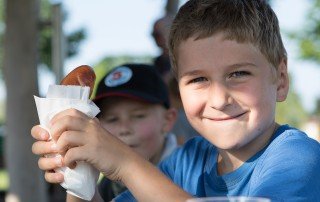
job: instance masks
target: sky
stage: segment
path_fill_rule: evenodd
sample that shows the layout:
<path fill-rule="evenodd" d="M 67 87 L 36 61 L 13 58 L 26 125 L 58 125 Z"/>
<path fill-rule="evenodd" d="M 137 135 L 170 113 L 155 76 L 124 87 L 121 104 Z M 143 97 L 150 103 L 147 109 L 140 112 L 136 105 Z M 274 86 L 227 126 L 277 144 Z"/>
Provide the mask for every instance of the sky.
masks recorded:
<path fill-rule="evenodd" d="M 165 0 L 89 0 L 84 0 L 80 2 L 79 0 L 62 0 L 63 9 L 68 13 L 64 28 L 65 33 L 81 28 L 85 28 L 87 32 L 87 38 L 82 44 L 78 55 L 65 61 L 65 72 L 69 72 L 74 68 L 82 64 L 85 64 L 93 66 L 106 56 L 123 54 L 138 55 L 157 55 L 159 51 L 154 42 L 150 34 L 152 29 L 153 22 L 164 14 Z M 309 111 L 314 110 L 316 97 L 320 97 L 320 68 L 309 62 L 298 61 L 297 46 L 283 34 L 283 39 L 289 56 L 288 63 L 288 68 L 293 78 L 293 87 L 301 98 L 305 108 Z M 308 1 L 294 0 L 273 0 L 273 7 L 278 16 L 282 32 L 293 31 L 298 31 L 303 29 L 308 6 Z M 48 84 L 54 82 L 54 78 L 48 79 L 47 76 L 42 76 L 40 81 L 43 91 Z M 42 71 L 41 76 L 48 73 Z M 290 4 L 290 9 L 287 8 Z"/>

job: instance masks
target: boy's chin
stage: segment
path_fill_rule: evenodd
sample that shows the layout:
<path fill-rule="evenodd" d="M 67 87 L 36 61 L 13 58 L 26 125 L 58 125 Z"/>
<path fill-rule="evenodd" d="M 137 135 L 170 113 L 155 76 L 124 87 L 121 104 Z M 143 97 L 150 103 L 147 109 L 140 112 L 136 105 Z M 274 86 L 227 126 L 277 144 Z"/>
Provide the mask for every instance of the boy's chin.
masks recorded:
<path fill-rule="evenodd" d="M 243 145 L 244 144 L 237 143 L 235 144 L 224 144 L 216 145 L 216 147 L 220 150 L 228 151 L 232 152 L 230 151 L 235 151 L 241 149 Z"/>
<path fill-rule="evenodd" d="M 243 148 L 249 142 L 246 140 L 241 138 L 237 138 L 233 137 L 234 138 L 219 138 L 212 140 L 208 139 L 210 142 L 220 150 L 230 151 L 230 152 L 239 150 Z"/>

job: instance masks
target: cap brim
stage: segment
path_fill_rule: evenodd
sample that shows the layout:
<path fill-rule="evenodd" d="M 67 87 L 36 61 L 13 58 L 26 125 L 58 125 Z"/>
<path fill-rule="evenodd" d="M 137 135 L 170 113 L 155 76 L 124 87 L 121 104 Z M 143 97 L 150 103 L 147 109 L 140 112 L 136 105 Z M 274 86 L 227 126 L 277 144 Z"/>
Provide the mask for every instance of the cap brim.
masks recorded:
<path fill-rule="evenodd" d="M 130 99 L 146 103 L 154 104 L 158 104 L 165 105 L 165 103 L 163 103 L 159 100 L 155 98 L 151 97 L 147 95 L 141 95 L 143 94 L 137 95 L 136 93 L 122 92 L 108 92 L 110 93 L 105 93 L 98 96 L 94 99 L 93 98 L 93 102 L 97 103 L 103 99 L 110 97 L 121 97 Z M 167 107 L 166 105 L 165 107 Z"/>

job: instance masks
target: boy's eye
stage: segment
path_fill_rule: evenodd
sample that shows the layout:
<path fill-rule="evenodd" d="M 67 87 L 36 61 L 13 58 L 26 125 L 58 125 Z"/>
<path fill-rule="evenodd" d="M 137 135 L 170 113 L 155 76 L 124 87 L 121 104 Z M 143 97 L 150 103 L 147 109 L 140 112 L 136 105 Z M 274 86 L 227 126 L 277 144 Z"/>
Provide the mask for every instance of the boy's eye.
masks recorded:
<path fill-rule="evenodd" d="M 228 78 L 239 78 L 250 75 L 250 73 L 246 71 L 235 71 L 237 72 L 232 72 L 234 73 L 229 74 Z"/>
<path fill-rule="evenodd" d="M 207 81 L 208 80 L 204 77 L 200 77 L 193 79 L 188 82 L 190 83 L 195 83 Z"/>
<path fill-rule="evenodd" d="M 135 118 L 142 119 L 140 118 L 145 118 L 146 116 L 146 114 L 134 114 L 133 117 Z"/>
<path fill-rule="evenodd" d="M 119 119 L 116 117 L 102 117 L 103 122 L 109 123 L 113 123 L 117 121 Z"/>

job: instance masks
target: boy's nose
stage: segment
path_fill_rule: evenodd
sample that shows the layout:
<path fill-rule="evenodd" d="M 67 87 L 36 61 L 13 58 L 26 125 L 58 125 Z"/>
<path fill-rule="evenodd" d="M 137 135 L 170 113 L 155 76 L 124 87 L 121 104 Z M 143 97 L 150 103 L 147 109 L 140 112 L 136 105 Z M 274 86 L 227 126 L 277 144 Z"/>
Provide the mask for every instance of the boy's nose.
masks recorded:
<path fill-rule="evenodd" d="M 208 93 L 208 102 L 210 107 L 220 111 L 224 109 L 225 107 L 231 103 L 231 98 L 229 94 L 228 89 L 223 84 L 217 83 L 212 85 L 211 85 L 210 89 Z"/>
<path fill-rule="evenodd" d="M 121 137 L 122 136 L 127 136 L 132 134 L 132 129 L 128 121 L 122 121 L 120 125 L 119 123 L 119 134 L 117 134 Z"/>

